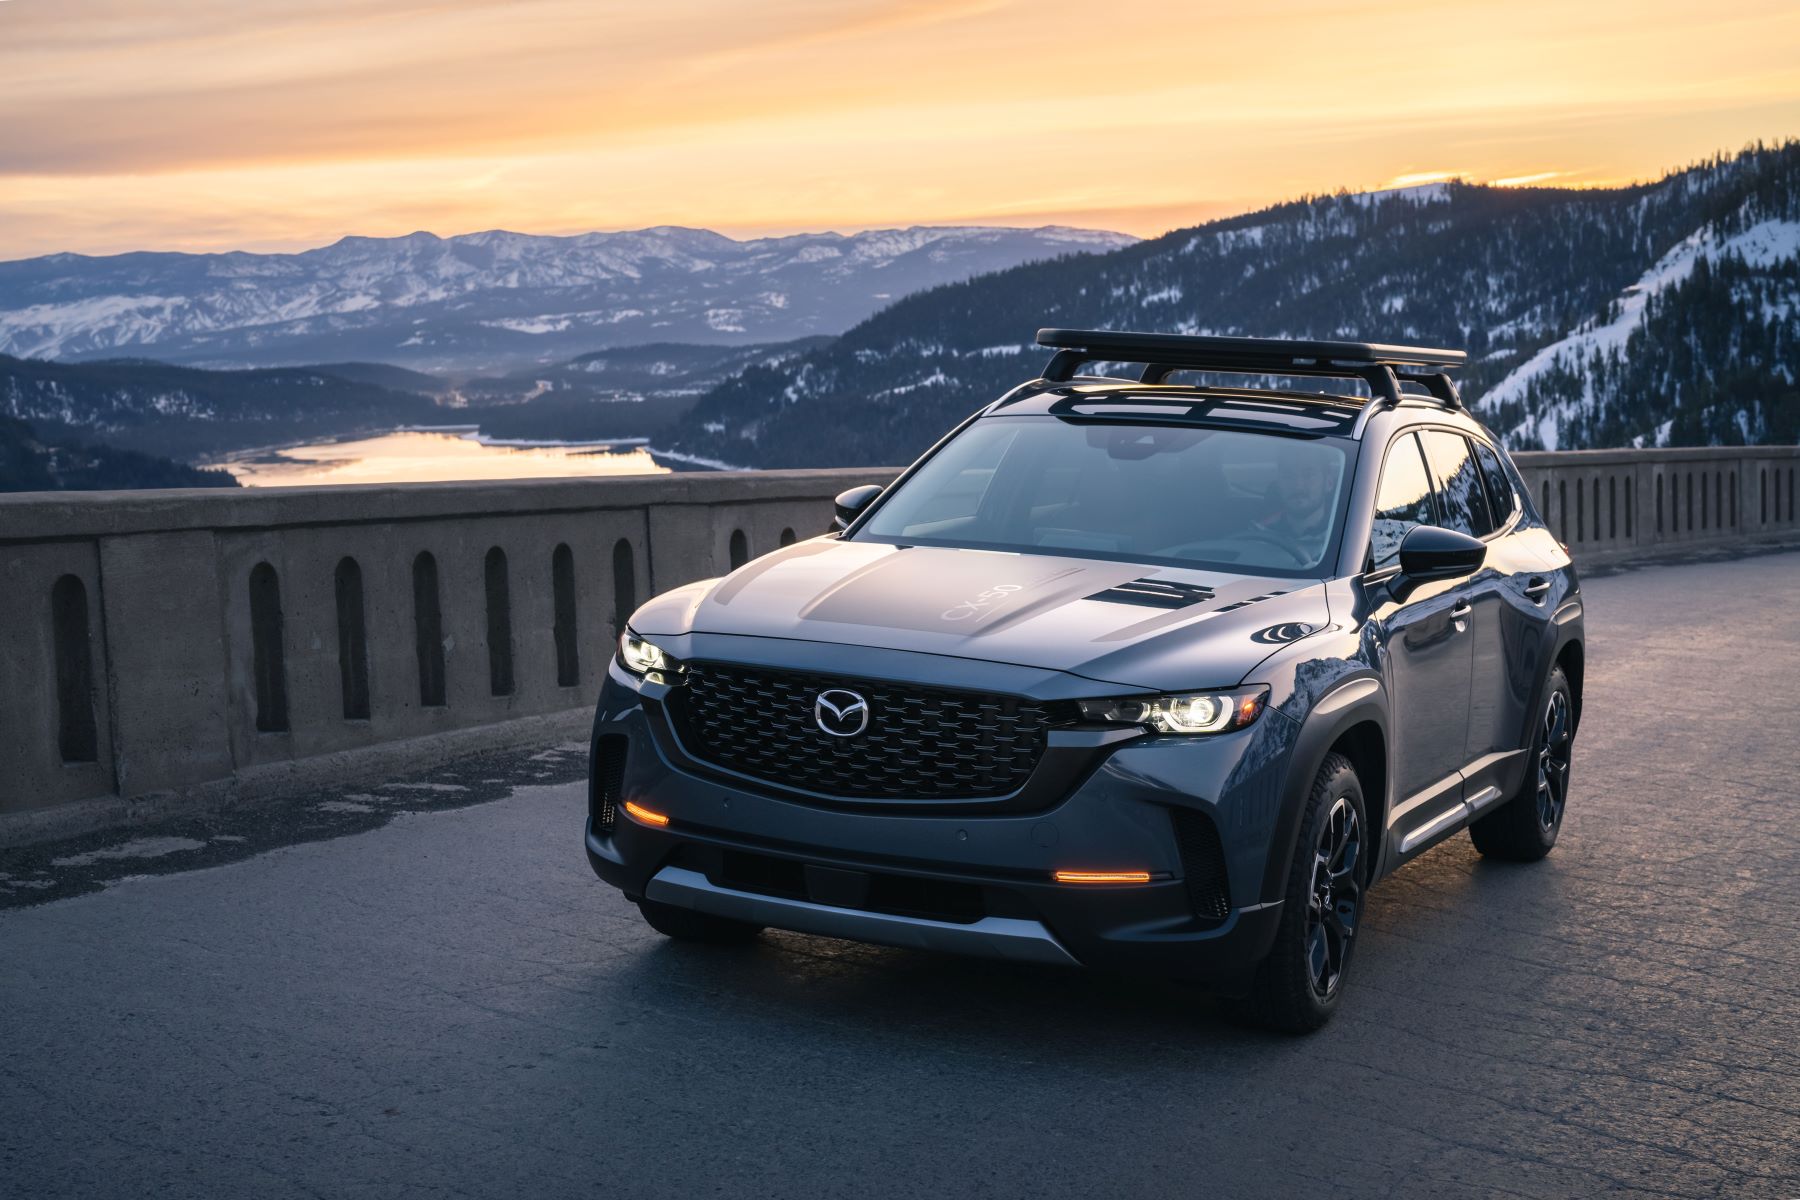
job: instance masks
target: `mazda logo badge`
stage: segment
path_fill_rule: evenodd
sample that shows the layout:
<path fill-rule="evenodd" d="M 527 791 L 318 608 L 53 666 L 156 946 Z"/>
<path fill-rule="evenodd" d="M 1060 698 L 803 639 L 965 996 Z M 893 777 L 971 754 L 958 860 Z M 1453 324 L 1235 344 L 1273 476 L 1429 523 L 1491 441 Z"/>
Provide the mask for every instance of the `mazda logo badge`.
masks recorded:
<path fill-rule="evenodd" d="M 817 695 L 813 710 L 816 724 L 823 732 L 836 737 L 852 737 L 867 729 L 870 717 L 869 707 L 864 697 L 852 691 L 841 689 L 827 689 Z"/>

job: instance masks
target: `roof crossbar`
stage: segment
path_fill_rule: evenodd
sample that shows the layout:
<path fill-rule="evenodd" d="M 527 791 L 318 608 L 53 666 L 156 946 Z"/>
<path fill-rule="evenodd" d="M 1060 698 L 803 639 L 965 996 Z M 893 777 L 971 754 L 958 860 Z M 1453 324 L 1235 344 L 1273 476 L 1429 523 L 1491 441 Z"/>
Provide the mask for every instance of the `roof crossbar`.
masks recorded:
<path fill-rule="evenodd" d="M 1400 381 L 1417 383 L 1446 408 L 1461 409 L 1460 398 L 1446 371 L 1466 364 L 1466 354 L 1460 351 L 1373 343 L 1160 334 L 1136 332 L 1045 328 L 1038 331 L 1036 343 L 1056 350 L 1042 377 L 1053 382 L 1067 382 L 1088 361 L 1142 363 L 1141 383 L 1162 383 L 1172 371 L 1190 370 L 1311 377 L 1359 378 L 1369 385 L 1373 397 L 1358 420 L 1357 437 L 1377 409 L 1400 403 Z"/>

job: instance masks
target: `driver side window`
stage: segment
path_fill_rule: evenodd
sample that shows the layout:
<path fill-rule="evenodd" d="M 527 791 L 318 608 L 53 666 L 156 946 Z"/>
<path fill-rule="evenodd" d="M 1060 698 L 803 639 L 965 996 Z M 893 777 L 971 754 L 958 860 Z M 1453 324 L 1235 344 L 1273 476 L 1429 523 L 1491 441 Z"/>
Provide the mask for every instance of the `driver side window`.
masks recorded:
<path fill-rule="evenodd" d="M 1397 439 L 1390 445 L 1377 495 L 1371 538 L 1371 569 L 1376 570 L 1397 564 L 1400 544 L 1410 530 L 1419 525 L 1436 523 L 1430 479 L 1416 434 L 1408 433 Z"/>

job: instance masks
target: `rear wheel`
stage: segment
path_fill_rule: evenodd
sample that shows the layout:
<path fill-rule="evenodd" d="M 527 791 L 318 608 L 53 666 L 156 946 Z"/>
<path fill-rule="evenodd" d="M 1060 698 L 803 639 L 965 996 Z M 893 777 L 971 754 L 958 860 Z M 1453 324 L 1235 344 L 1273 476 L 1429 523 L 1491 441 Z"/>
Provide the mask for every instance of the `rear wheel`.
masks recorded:
<path fill-rule="evenodd" d="M 1290 869 L 1280 924 L 1270 954 L 1259 967 L 1243 1014 L 1255 1023 L 1287 1033 L 1308 1033 L 1324 1025 L 1339 1004 L 1362 917 L 1366 857 L 1371 844 L 1362 789 L 1353 766 L 1343 755 L 1332 754 L 1323 763 L 1311 789 Z"/>
<path fill-rule="evenodd" d="M 1470 826 L 1470 838 L 1483 856 L 1512 861 L 1536 861 L 1546 856 L 1556 843 L 1567 804 L 1574 725 L 1573 693 L 1560 666 L 1550 673 L 1531 751 L 1530 769 L 1516 794 Z"/>
<path fill-rule="evenodd" d="M 658 932 L 673 939 L 717 944 L 729 944 L 750 941 L 762 931 L 760 926 L 647 899 L 637 901 L 640 911 L 647 923 Z"/>

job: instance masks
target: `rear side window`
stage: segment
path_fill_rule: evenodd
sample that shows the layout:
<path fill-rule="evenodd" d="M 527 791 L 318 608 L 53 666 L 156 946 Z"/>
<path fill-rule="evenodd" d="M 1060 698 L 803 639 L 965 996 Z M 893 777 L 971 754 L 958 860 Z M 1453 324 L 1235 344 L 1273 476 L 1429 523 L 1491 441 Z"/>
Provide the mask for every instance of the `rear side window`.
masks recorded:
<path fill-rule="evenodd" d="M 1496 528 L 1502 527 L 1512 519 L 1517 507 L 1512 484 L 1496 452 L 1483 442 L 1477 440 L 1472 442 L 1486 487 L 1486 492 Z"/>
<path fill-rule="evenodd" d="M 1400 543 L 1411 529 L 1419 525 L 1436 523 L 1432 501 L 1432 488 L 1416 435 L 1407 434 L 1391 443 L 1378 491 L 1371 538 L 1372 568 L 1379 569 L 1397 563 Z"/>
<path fill-rule="evenodd" d="M 1438 493 L 1441 523 L 1444 527 L 1477 537 L 1483 537 L 1492 532 L 1495 526 L 1488 508 L 1483 487 L 1468 440 L 1458 433 L 1434 429 L 1424 431 L 1421 435 Z"/>

